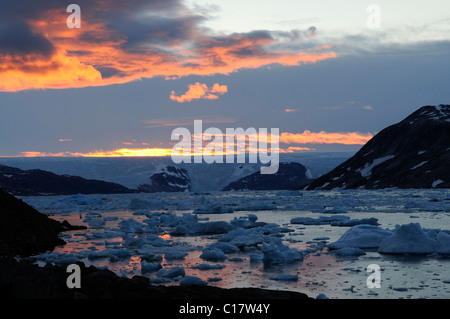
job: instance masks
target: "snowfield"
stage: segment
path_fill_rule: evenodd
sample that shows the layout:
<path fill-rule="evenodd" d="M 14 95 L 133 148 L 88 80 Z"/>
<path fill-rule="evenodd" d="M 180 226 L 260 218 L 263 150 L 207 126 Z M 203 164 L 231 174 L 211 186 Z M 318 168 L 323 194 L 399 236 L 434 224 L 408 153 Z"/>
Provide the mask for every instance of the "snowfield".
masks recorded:
<path fill-rule="evenodd" d="M 71 224 L 88 226 L 87 230 L 76 230 L 60 234 L 67 244 L 56 249 L 30 258 L 38 263 L 70 264 L 80 260 L 89 265 L 108 268 L 122 276 L 145 275 L 156 285 L 212 285 L 222 287 L 256 287 L 300 291 L 313 297 L 342 298 L 450 298 L 450 191 L 443 189 L 415 190 L 386 189 L 382 190 L 297 191 L 222 192 L 52 196 L 48 197 L 21 197 L 24 201 L 56 220 L 68 220 Z M 381 288 L 367 288 L 366 278 L 371 274 L 365 270 L 372 263 L 381 267 Z"/>

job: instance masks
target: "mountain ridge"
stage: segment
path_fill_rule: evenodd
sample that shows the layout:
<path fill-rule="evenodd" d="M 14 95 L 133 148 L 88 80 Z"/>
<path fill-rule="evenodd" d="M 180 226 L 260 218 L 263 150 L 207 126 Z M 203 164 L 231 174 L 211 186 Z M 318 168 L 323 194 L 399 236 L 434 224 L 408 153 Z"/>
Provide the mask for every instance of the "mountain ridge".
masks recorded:
<path fill-rule="evenodd" d="M 308 190 L 352 189 L 357 188 L 373 189 L 388 188 L 450 188 L 450 123 L 450 105 L 442 104 L 438 106 L 427 105 L 420 108 L 399 122 L 387 127 L 378 133 L 370 140 L 353 156 L 329 172 L 314 180 L 303 189 Z"/>

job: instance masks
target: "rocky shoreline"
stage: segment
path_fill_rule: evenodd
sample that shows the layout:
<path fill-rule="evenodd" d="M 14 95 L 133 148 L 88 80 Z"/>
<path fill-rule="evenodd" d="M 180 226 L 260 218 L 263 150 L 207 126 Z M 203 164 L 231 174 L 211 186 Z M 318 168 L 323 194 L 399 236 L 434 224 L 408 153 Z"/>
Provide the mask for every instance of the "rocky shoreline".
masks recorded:
<path fill-rule="evenodd" d="M 209 286 L 167 286 L 151 285 L 149 279 L 143 276 L 135 276 L 131 279 L 120 277 L 106 269 L 100 269 L 93 266 L 86 267 L 83 263 L 78 262 L 81 272 L 81 288 L 67 288 L 66 281 L 70 274 L 66 272 L 66 267 L 47 264 L 43 268 L 29 262 L 19 262 L 12 258 L 3 258 L 0 262 L 0 296 L 4 298 L 25 299 L 157 299 L 179 299 L 183 300 L 206 299 L 210 300 L 227 299 L 252 300 L 259 299 L 282 299 L 286 300 L 301 299 L 309 299 L 305 294 L 295 292 L 268 290 L 256 288 L 240 288 L 226 289 Z"/>

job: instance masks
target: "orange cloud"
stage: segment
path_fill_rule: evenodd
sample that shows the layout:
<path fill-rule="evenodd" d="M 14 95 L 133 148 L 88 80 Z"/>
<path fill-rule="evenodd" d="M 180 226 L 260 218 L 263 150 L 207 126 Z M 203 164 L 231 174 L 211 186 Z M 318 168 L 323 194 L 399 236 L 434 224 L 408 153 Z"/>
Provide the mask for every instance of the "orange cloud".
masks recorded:
<path fill-rule="evenodd" d="M 287 147 L 289 148 L 285 149 L 280 148 L 279 151 L 281 153 L 292 153 L 304 151 L 313 151 L 317 150 L 315 148 L 301 147 Z"/>
<path fill-rule="evenodd" d="M 222 95 L 229 91 L 227 85 L 220 85 L 216 83 L 209 89 L 206 84 L 202 84 L 198 82 L 194 84 L 188 85 L 188 91 L 184 94 L 180 96 L 176 96 L 175 90 L 171 92 L 170 99 L 179 103 L 190 102 L 193 100 L 198 99 L 216 100 L 219 98 L 217 94 Z"/>
<path fill-rule="evenodd" d="M 323 131 L 316 133 L 306 130 L 302 133 L 293 133 L 283 132 L 280 137 L 280 143 L 293 144 L 334 144 L 357 145 L 363 145 L 374 136 L 371 133 L 363 134 L 355 132 L 333 133 L 328 133 Z"/>
<path fill-rule="evenodd" d="M 286 109 L 284 111 L 287 113 L 298 112 L 301 110 L 297 108 L 292 109 L 288 108 L 284 108 Z"/>
<path fill-rule="evenodd" d="M 69 87 L 83 87 L 97 84 L 102 78 L 101 73 L 92 66 L 81 62 L 77 58 L 66 56 L 64 52 L 59 52 L 49 59 L 42 59 L 28 55 L 23 57 L 11 56 L 4 56 L 0 58 L 0 91 L 17 91 L 23 89 L 57 89 Z"/>
<path fill-rule="evenodd" d="M 16 156 L 3 156 L 6 157 L 127 157 L 150 156 L 170 156 L 172 148 L 148 148 L 136 149 L 122 148 L 117 150 L 108 151 L 98 150 L 90 152 L 85 153 L 79 152 L 55 152 L 57 153 L 47 152 L 32 151 L 22 152 Z"/>

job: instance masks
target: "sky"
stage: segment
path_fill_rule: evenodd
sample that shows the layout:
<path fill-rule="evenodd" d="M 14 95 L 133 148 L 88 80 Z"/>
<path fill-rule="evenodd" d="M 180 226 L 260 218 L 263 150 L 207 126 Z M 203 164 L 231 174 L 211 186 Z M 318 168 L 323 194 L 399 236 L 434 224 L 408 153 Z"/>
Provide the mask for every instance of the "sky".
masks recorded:
<path fill-rule="evenodd" d="M 172 131 L 181 126 L 193 131 L 194 120 L 202 120 L 204 129 L 214 126 L 225 132 L 226 128 L 279 129 L 280 153 L 324 151 L 355 152 L 380 130 L 398 122 L 421 106 L 450 103 L 449 77 L 450 61 L 450 2 L 446 0 L 421 1 L 403 0 L 320 0 L 316 1 L 282 0 L 275 1 L 259 0 L 133 0 L 129 1 L 75 0 L 68 2 L 57 0 L 17 0 L 0 3 L 0 156 L 127 156 L 168 155 L 177 141 L 171 139 Z M 79 11 L 66 10 L 70 4 L 78 4 Z"/>

